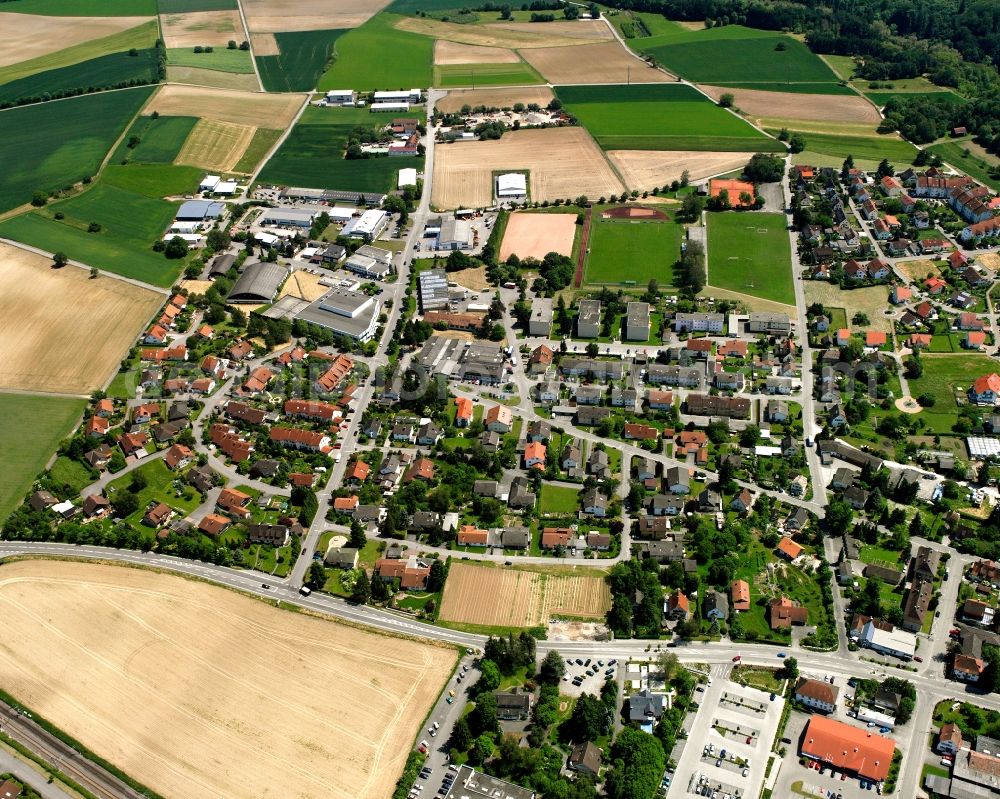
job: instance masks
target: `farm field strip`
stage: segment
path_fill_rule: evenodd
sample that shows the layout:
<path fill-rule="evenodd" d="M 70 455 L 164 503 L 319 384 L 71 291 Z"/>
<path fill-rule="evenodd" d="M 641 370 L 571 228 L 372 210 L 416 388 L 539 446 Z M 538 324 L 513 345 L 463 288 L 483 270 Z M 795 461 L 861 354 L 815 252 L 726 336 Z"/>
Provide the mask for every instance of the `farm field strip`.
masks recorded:
<path fill-rule="evenodd" d="M 282 92 L 311 91 L 328 65 L 337 40 L 344 30 L 311 30 L 269 34 L 275 45 L 275 52 L 257 53 L 257 64 L 263 86 L 266 91 Z"/>
<path fill-rule="evenodd" d="M 182 13 L 160 14 L 160 22 L 164 44 L 168 49 L 177 48 L 192 48 L 196 46 L 209 46 L 226 48 L 228 41 L 233 40 L 240 42 L 246 39 L 239 12 L 235 10 L 213 10 Z"/>
<path fill-rule="evenodd" d="M 747 213 L 724 212 L 708 214 L 708 263 L 707 284 L 794 306 L 790 242 L 784 214 L 751 212 Z"/>
<path fill-rule="evenodd" d="M 91 0 L 18 0 L 17 13 L 70 17 L 75 16 L 98 17 L 114 17 L 131 16 L 139 14 L 150 17 L 155 16 L 157 12 L 157 0 L 103 0 L 99 3 L 95 3 Z"/>
<path fill-rule="evenodd" d="M 135 121 L 110 160 L 117 165 L 126 160 L 133 162 L 155 164 L 169 164 L 174 161 L 192 130 L 199 121 L 197 117 L 187 116 L 161 116 L 154 120 L 151 116 L 140 116 Z M 133 147 L 127 146 L 133 137 L 139 139 L 139 143 Z"/>
<path fill-rule="evenodd" d="M 239 593 L 169 575 L 96 564 L 27 561 L 5 565 L 0 576 L 0 600 L 5 620 L 4 644 L 0 656 L 0 681 L 17 699 L 126 772 L 139 774 L 146 785 L 163 796 L 206 795 L 227 799 L 246 796 L 247 785 L 281 785 L 283 795 L 379 799 L 391 793 L 419 724 L 437 697 L 457 657 L 453 649 L 373 633 L 304 614 L 288 614 Z M 232 669 L 233 652 L 241 652 L 239 669 Z"/>
<path fill-rule="evenodd" d="M 191 47 L 171 48 L 167 52 L 167 65 L 211 70 L 238 74 L 254 72 L 250 52 L 237 49 L 217 48 L 211 53 L 195 53 Z"/>
<path fill-rule="evenodd" d="M 620 150 L 610 150 L 606 154 L 625 182 L 627 189 L 643 191 L 668 185 L 675 180 L 680 180 L 686 171 L 690 181 L 696 182 L 715 175 L 723 174 L 742 168 L 749 160 L 753 152 L 670 151 Z"/>
<path fill-rule="evenodd" d="M 734 96 L 734 105 L 750 117 L 788 118 L 821 122 L 866 124 L 873 133 L 881 118 L 876 108 L 863 98 L 853 94 L 844 96 L 755 90 L 751 88 L 734 88 L 722 86 L 700 85 L 701 89 L 718 101 L 723 94 L 729 93 Z"/>
<path fill-rule="evenodd" d="M 525 49 L 521 54 L 549 83 L 559 85 L 579 83 L 593 84 L 664 83 L 674 81 L 672 76 L 647 64 L 626 49 L 617 41 L 589 43 L 572 48 L 561 47 Z"/>
<path fill-rule="evenodd" d="M 380 13 L 370 19 L 362 26 L 346 32 L 337 40 L 335 61 L 319 80 L 318 90 L 340 89 L 347 85 L 358 91 L 382 89 L 388 86 L 429 86 L 432 81 L 433 38 L 407 31 L 402 25 L 397 27 L 394 22 L 405 19 L 392 14 Z M 359 72 L 358 63 L 365 65 L 365 69 Z M 427 22 L 427 20 L 412 20 L 416 22 Z"/>
<path fill-rule="evenodd" d="M 167 65 L 167 79 L 169 84 L 188 84 L 196 87 L 247 92 L 259 92 L 260 85 L 255 74 L 251 73 L 233 73 L 195 67 L 173 66 Z"/>
<path fill-rule="evenodd" d="M 515 64 L 520 63 L 521 59 L 517 53 L 510 49 L 462 44 L 442 39 L 435 41 L 434 50 L 434 66 L 469 64 Z"/>
<path fill-rule="evenodd" d="M 390 0 L 353 0 L 349 3 L 334 3 L 329 0 L 298 0 L 293 5 L 284 0 L 243 0 L 243 8 L 251 33 L 304 32 L 308 31 L 358 28 L 389 4 Z"/>
<path fill-rule="evenodd" d="M 434 66 L 434 85 L 445 88 L 496 85 L 542 84 L 546 81 L 527 63 L 509 64 L 503 63 L 497 64 L 485 63 L 473 65 L 469 64 Z"/>
<path fill-rule="evenodd" d="M 885 158 L 898 167 L 910 164 L 917 153 L 917 147 L 895 135 L 859 136 L 802 132 L 806 145 L 805 149 L 811 152 L 829 156 L 842 162 L 849 154 L 857 160 L 873 161 L 877 162 Z"/>
<path fill-rule="evenodd" d="M 268 120 L 270 126 L 279 129 L 289 126 L 306 97 L 301 94 L 274 95 L 191 86 L 167 85 L 161 87 L 144 110 L 147 115 L 155 111 L 162 115 L 177 116 L 195 116 L 206 119 L 237 124 L 257 126 L 261 120 Z"/>
<path fill-rule="evenodd" d="M 46 16 L 3 11 L 0 20 L 0 79 L 3 83 L 24 75 L 15 73 L 28 67 L 33 73 L 32 64 L 54 62 L 41 68 L 46 69 L 68 65 L 78 61 L 65 61 L 65 56 L 60 57 L 59 51 L 70 50 L 89 53 L 81 60 L 114 51 L 105 49 L 110 38 L 125 35 L 127 40 L 137 33 L 136 28 L 150 24 L 149 17 L 138 16 L 116 17 L 86 16 Z"/>
<path fill-rule="evenodd" d="M 230 173 L 242 158 L 257 131 L 257 127 L 213 120 L 201 119 L 194 127 L 174 161 L 178 164 L 197 166 L 205 169 Z"/>
<path fill-rule="evenodd" d="M 557 23 L 549 23 L 542 25 L 527 23 L 496 23 L 481 25 L 468 25 L 444 22 L 428 18 L 400 17 L 393 15 L 382 15 L 395 18 L 394 27 L 398 30 L 436 39 L 442 39 L 458 43 L 478 46 L 506 48 L 519 50 L 529 48 L 578 46 L 610 37 L 610 32 L 605 37 L 587 36 L 583 37 L 567 35 L 564 28 L 555 27 Z M 573 29 L 577 29 L 577 23 L 572 23 Z"/>

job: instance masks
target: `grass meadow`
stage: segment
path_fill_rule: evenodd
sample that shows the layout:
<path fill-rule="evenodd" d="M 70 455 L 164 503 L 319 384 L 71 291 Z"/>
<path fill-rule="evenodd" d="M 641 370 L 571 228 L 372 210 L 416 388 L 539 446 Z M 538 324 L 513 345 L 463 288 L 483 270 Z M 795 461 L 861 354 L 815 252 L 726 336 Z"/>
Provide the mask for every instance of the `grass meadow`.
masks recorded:
<path fill-rule="evenodd" d="M 912 396 L 928 394 L 935 398 L 935 405 L 921 410 L 921 416 L 926 422 L 930 432 L 950 432 L 956 420 L 958 408 L 955 398 L 956 392 L 965 393 L 977 378 L 997 371 L 995 361 L 983 354 L 926 354 L 922 357 L 923 371 L 920 378 L 909 378 L 908 382 Z"/>
<path fill-rule="evenodd" d="M 83 96 L 46 104 L 29 106 L 0 111 L 0 163 L 4 163 L 4 175 L 0 185 L 0 213 L 30 201 L 35 190 L 50 191 L 63 188 L 96 173 L 107 152 L 151 93 L 151 87 Z"/>
<path fill-rule="evenodd" d="M 708 214 L 708 285 L 791 305 L 795 303 L 792 278 L 790 242 L 784 214 L 723 212 Z"/>
<path fill-rule="evenodd" d="M 68 436 L 83 412 L 86 402 L 82 399 L 3 393 L 0 397 L 0 449 L 4 454 L 4 479 L 0 481 L 0 525 L 20 502 L 62 439 Z"/>
<path fill-rule="evenodd" d="M 624 280 L 634 281 L 637 286 L 644 288 L 653 277 L 663 286 L 674 285 L 674 264 L 680 256 L 680 246 L 683 227 L 670 221 L 597 220 L 593 223 L 583 282 L 590 284 L 619 284 Z"/>
<path fill-rule="evenodd" d="M 231 49 L 216 46 L 211 53 L 195 53 L 193 48 L 171 48 L 167 50 L 167 66 L 180 66 L 209 69 L 217 71 L 241 74 L 254 72 L 250 52 L 238 49 Z"/>
<path fill-rule="evenodd" d="M 990 169 L 995 168 L 1000 164 L 1000 160 L 993 156 L 984 157 L 983 151 L 979 148 L 969 139 L 961 139 L 942 142 L 926 147 L 929 151 L 938 155 L 950 165 L 989 186 L 995 191 L 1000 191 L 1000 179 L 990 176 Z"/>
<path fill-rule="evenodd" d="M 158 35 L 158 28 L 155 20 L 105 37 L 81 43 L 61 50 L 7 66 L 0 67 L 0 83 L 6 83 L 24 78 L 37 73 L 49 71 L 76 64 L 114 53 L 126 52 L 132 48 L 144 49 L 153 47 Z"/>
<path fill-rule="evenodd" d="M 366 109 L 330 109 L 309 107 L 276 154 L 269 160 L 259 177 L 261 182 L 289 185 L 357 191 L 385 191 L 393 187 L 399 169 L 406 167 L 422 168 L 424 159 L 408 157 L 347 160 L 343 158 L 347 137 L 353 129 L 360 126 L 386 125 L 391 120 L 388 115 L 373 114 Z"/>
<path fill-rule="evenodd" d="M 337 40 L 334 62 L 319 81 L 318 89 L 323 90 L 350 88 L 360 91 L 396 89 L 415 86 L 426 87 L 432 84 L 433 38 L 395 29 L 392 24 L 399 18 L 392 14 L 378 13 L 360 27 L 346 33 Z"/>
<path fill-rule="evenodd" d="M 151 116 L 140 116 L 133 124 L 112 157 L 111 162 L 116 163 L 127 161 L 150 164 L 170 164 L 175 160 L 199 118 L 192 116 L 161 116 L 155 119 Z M 134 147 L 129 147 L 128 142 L 133 137 L 138 137 L 139 143 Z"/>
<path fill-rule="evenodd" d="M 111 272 L 163 287 L 171 286 L 183 265 L 183 260 L 167 260 L 162 253 L 152 252 L 151 245 L 161 237 L 173 218 L 178 205 L 102 183 L 71 199 L 51 204 L 44 209 L 10 219 L 0 224 L 0 235 L 52 252 L 63 251 L 72 259 Z M 91 233 L 87 231 L 91 221 L 101 224 L 101 231 Z M 65 215 L 61 221 L 54 218 L 56 211 Z"/>
<path fill-rule="evenodd" d="M 539 511 L 543 514 L 556 514 L 571 515 L 576 513 L 578 507 L 579 489 L 552 485 L 544 482 L 541 488 L 539 500 Z"/>
<path fill-rule="evenodd" d="M 254 134 L 249 145 L 238 163 L 234 167 L 234 172 L 249 174 L 253 172 L 264 157 L 282 135 L 283 131 L 275 129 L 263 128 L 258 128 Z"/>
<path fill-rule="evenodd" d="M 328 65 L 337 40 L 345 30 L 320 30 L 314 31 L 276 33 L 275 38 L 281 54 L 276 56 L 257 56 L 256 60 L 262 83 L 266 91 L 277 92 L 296 92 L 312 90 Z"/>
<path fill-rule="evenodd" d="M 108 165 L 102 173 L 101 184 L 122 189 L 151 198 L 158 199 L 169 196 L 185 195 L 196 192 L 204 171 L 196 167 L 167 164 L 151 164 L 134 163 L 126 165 Z"/>
<path fill-rule="evenodd" d="M 911 164 L 917 153 L 917 147 L 906 141 L 891 135 L 861 136 L 802 132 L 806 144 L 805 151 L 827 156 L 841 161 L 849 155 L 860 161 L 873 161 L 877 163 L 885 157 L 897 167 Z M 778 131 L 768 131 L 777 134 Z"/>
<path fill-rule="evenodd" d="M 443 88 L 538 84 L 545 82 L 539 74 L 529 65 L 523 62 L 514 64 L 480 64 L 442 65 L 434 67 L 434 85 Z"/>
<path fill-rule="evenodd" d="M 680 84 L 646 84 L 640 85 L 563 86 L 555 89 L 567 111 L 575 116 L 592 134 L 603 149 L 693 150 L 720 151 L 776 151 L 784 149 L 781 143 L 764 136 L 743 120 L 719 107 L 691 87 Z"/>
<path fill-rule="evenodd" d="M 238 8 L 237 0 L 157 0 L 160 14 L 177 13 L 184 13 L 201 11 L 234 10 Z"/>

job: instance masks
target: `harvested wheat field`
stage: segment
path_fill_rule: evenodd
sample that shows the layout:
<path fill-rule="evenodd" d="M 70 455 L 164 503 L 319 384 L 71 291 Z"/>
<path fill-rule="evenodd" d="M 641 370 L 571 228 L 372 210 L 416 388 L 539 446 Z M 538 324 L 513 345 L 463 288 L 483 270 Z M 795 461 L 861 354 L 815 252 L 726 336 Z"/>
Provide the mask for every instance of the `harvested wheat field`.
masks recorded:
<path fill-rule="evenodd" d="M 0 565 L 0 607 L 5 629 L 0 645 L 0 685 L 17 699 L 162 796 L 382 798 L 391 794 L 421 720 L 437 697 L 457 657 L 452 649 L 390 637 L 302 614 L 289 613 L 225 589 L 171 575 L 105 565 L 38 560 Z"/>
<path fill-rule="evenodd" d="M 446 96 L 435 103 L 435 110 L 445 113 L 458 113 L 465 104 L 472 107 L 483 106 L 490 108 L 512 108 L 514 104 L 520 102 L 526 105 L 533 103 L 545 108 L 555 95 L 548 86 L 531 86 L 529 87 L 513 87 L 453 90 L 448 92 Z"/>
<path fill-rule="evenodd" d="M 167 79 L 169 83 L 189 85 L 247 92 L 259 92 L 260 86 L 255 73 L 233 73 L 210 69 L 167 65 Z"/>
<path fill-rule="evenodd" d="M 539 201 L 572 198 L 584 195 L 596 197 L 622 193 L 624 188 L 588 132 L 578 127 L 531 129 L 507 132 L 498 140 L 460 142 L 436 148 L 432 201 L 438 208 L 483 207 L 493 203 L 493 172 L 500 170 L 530 170 L 530 199 Z"/>
<path fill-rule="evenodd" d="M 163 85 L 147 105 L 143 113 L 148 114 L 156 111 L 163 115 L 177 115 L 196 116 L 206 119 L 256 127 L 263 120 L 267 120 L 269 128 L 282 129 L 289 126 L 303 103 L 306 95 L 296 94 L 265 94 L 192 86 Z"/>
<path fill-rule="evenodd" d="M 880 116 L 875 106 L 863 97 L 856 95 L 820 95 L 789 92 L 776 92 L 702 85 L 698 87 L 717 101 L 726 92 L 734 95 L 734 105 L 751 118 L 759 117 L 828 122 L 878 125 Z"/>
<path fill-rule="evenodd" d="M 150 21 L 150 17 L 135 16 L 113 17 L 74 17 L 11 13 L 3 11 L 0 24 L 0 67 L 6 66 L 49 54 L 69 47 L 124 31 Z"/>
<path fill-rule="evenodd" d="M 523 27 L 509 28 L 502 23 L 481 25 L 469 25 L 445 22 L 429 18 L 403 17 L 393 24 L 395 28 L 436 38 L 469 45 L 513 49 L 543 47 L 576 46 L 585 44 L 598 38 L 594 36 L 585 37 L 562 35 L 557 23 L 535 24 L 525 23 Z"/>
<path fill-rule="evenodd" d="M 711 176 L 727 173 L 745 166 L 753 154 L 748 152 L 672 151 L 614 150 L 607 152 L 607 156 L 624 180 L 628 189 L 643 191 L 669 184 L 675 180 L 679 180 L 684 172 L 688 172 L 690 181 L 699 181 Z"/>
<path fill-rule="evenodd" d="M 610 590 L 603 576 L 591 575 L 558 575 L 507 568 L 503 569 L 466 563 L 452 563 L 445 588 L 439 618 L 444 621 L 495 627 L 531 627 L 543 624 L 553 614 L 586 618 L 603 618 L 611 606 Z"/>
<path fill-rule="evenodd" d="M 613 84 L 670 82 L 677 80 L 664 72 L 654 68 L 632 54 L 616 41 L 581 45 L 577 47 L 562 47 L 527 49 L 522 53 L 525 60 L 549 82 L 557 85 L 606 83 Z"/>
<path fill-rule="evenodd" d="M 140 331 L 166 299 L 163 295 L 120 280 L 103 276 L 90 280 L 88 270 L 71 266 L 54 270 L 49 259 L 17 247 L 0 244 L 0 350 L 4 357 L 4 368 L 0 374 L 0 389 L 86 394 L 102 386 L 114 371 Z"/>
<path fill-rule="evenodd" d="M 275 56 L 280 55 L 280 49 L 273 33 L 251 33 L 251 44 L 254 56 Z"/>
<path fill-rule="evenodd" d="M 588 41 L 609 41 L 615 38 L 609 26 L 602 21 L 596 20 L 588 20 L 566 21 L 560 20 L 543 24 L 547 34 Z M 504 22 L 490 23 L 483 26 L 488 29 L 505 30 L 531 34 L 537 33 L 539 24 L 530 22 L 511 22 Z"/>
<path fill-rule="evenodd" d="M 349 2 L 335 2 L 331 0 L 297 0 L 293 3 L 283 0 L 242 0 L 242 5 L 251 33 L 345 29 L 358 27 L 387 5 L 390 0 L 353 0 Z"/>
<path fill-rule="evenodd" d="M 212 120 L 203 118 L 199 120 L 191 131 L 175 161 L 176 164 L 196 166 L 215 171 L 230 172 L 242 158 L 257 131 L 256 127 Z"/>
<path fill-rule="evenodd" d="M 444 65 L 519 63 L 521 59 L 513 50 L 495 47 L 490 47 L 462 44 L 445 40 L 436 40 L 434 48 L 434 64 L 439 66 Z"/>
<path fill-rule="evenodd" d="M 177 14 L 160 14 L 160 21 L 163 39 L 167 48 L 180 48 L 200 46 L 218 46 L 225 47 L 230 40 L 243 41 L 246 37 L 238 10 L 224 10 L 222 11 L 202 11 Z"/>
<path fill-rule="evenodd" d="M 511 254 L 515 254 L 520 258 L 533 257 L 540 260 L 551 251 L 567 256 L 571 255 L 576 228 L 576 214 L 537 214 L 518 212 L 509 217 L 501 247 L 500 260 L 505 261 Z"/>

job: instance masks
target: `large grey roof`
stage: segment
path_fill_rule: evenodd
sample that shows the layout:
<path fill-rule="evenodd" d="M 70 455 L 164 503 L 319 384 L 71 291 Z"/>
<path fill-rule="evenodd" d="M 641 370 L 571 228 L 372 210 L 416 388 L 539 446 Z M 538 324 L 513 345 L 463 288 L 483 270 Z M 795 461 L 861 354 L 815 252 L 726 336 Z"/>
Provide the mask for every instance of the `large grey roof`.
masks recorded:
<path fill-rule="evenodd" d="M 288 273 L 286 267 L 273 263 L 260 262 L 249 265 L 239 278 L 227 297 L 227 302 L 268 303 L 272 301 Z"/>

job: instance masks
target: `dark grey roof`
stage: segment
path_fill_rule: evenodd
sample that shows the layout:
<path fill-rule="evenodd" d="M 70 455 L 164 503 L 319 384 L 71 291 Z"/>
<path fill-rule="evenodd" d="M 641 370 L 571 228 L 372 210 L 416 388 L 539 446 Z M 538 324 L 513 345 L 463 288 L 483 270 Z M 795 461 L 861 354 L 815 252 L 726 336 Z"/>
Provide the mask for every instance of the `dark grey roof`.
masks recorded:
<path fill-rule="evenodd" d="M 272 302 L 289 271 L 283 266 L 273 263 L 260 262 L 247 267 L 231 290 L 227 298 L 227 302 L 263 303 Z"/>

